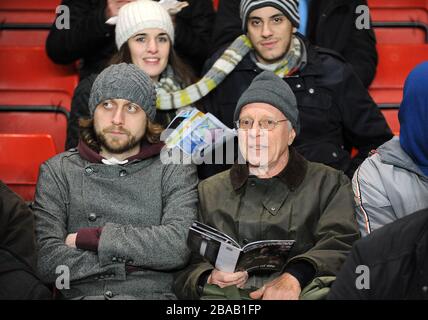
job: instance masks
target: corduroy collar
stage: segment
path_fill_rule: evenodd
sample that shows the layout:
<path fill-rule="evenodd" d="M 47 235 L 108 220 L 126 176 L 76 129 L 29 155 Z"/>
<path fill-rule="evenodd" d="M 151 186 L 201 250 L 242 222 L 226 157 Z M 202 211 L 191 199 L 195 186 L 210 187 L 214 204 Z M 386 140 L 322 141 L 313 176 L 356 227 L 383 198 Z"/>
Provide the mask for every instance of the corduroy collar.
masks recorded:
<path fill-rule="evenodd" d="M 143 160 L 154 156 L 159 154 L 165 143 L 162 142 L 154 144 L 151 144 L 144 139 L 141 144 L 140 152 L 137 154 L 126 159 L 129 163 L 134 160 Z M 104 159 L 100 154 L 96 152 L 92 149 L 85 143 L 80 139 L 77 148 L 79 153 L 82 158 L 92 163 L 102 163 L 102 159 Z"/>
<path fill-rule="evenodd" d="M 284 182 L 291 191 L 295 190 L 302 182 L 306 175 L 307 169 L 307 160 L 302 156 L 292 147 L 289 150 L 289 160 L 287 166 L 276 176 Z M 249 169 L 247 164 L 234 164 L 230 171 L 230 177 L 233 189 L 237 191 L 243 187 L 246 183 L 248 179 L 249 173 Z"/>

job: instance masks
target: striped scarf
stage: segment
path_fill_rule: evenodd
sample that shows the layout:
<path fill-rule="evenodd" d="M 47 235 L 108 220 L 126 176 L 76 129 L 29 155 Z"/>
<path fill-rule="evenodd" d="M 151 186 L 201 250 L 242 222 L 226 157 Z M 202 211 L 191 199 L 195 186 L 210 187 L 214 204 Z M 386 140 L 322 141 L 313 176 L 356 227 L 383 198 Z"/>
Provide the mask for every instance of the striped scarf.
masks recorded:
<path fill-rule="evenodd" d="M 169 90 L 157 91 L 157 110 L 171 110 L 180 108 L 191 104 L 197 101 L 206 95 L 220 84 L 235 68 L 244 57 L 253 47 L 250 41 L 246 35 L 241 35 L 231 44 L 203 77 L 197 82 L 181 90 L 173 92 L 168 92 Z M 301 41 L 293 35 L 290 47 L 283 60 L 278 63 L 274 71 L 278 76 L 282 78 L 292 73 L 299 68 L 301 59 L 302 45 Z"/>

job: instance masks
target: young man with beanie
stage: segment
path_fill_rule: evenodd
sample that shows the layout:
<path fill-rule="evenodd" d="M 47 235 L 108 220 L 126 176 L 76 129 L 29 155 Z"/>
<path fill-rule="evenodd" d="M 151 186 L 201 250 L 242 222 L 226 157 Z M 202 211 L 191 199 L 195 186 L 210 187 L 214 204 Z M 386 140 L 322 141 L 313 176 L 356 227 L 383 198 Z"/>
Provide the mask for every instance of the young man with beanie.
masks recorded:
<path fill-rule="evenodd" d="M 383 116 L 350 66 L 340 55 L 330 50 L 311 45 L 307 40 L 296 32 L 299 25 L 298 0 L 242 0 L 240 4 L 240 13 L 242 21 L 242 30 L 246 36 L 243 41 L 241 35 L 231 46 L 236 48 L 236 41 L 240 39 L 249 50 L 235 51 L 231 58 L 239 57 L 234 65 L 225 64 L 228 68 L 223 80 L 204 100 L 205 109 L 215 115 L 228 126 L 232 126 L 236 103 L 241 95 L 248 87 L 253 79 L 264 70 L 272 71 L 283 79 L 291 88 L 296 96 L 301 121 L 301 134 L 296 138 L 295 147 L 308 160 L 325 164 L 343 171 L 351 178 L 358 165 L 367 157 L 369 152 L 391 138 L 392 134 Z M 221 49 L 208 61 L 207 66 L 214 65 L 225 49 Z M 358 154 L 351 158 L 351 148 L 358 148 Z"/>
<path fill-rule="evenodd" d="M 41 165 L 34 205 L 39 253 L 38 270 L 46 282 L 55 284 L 58 276 L 58 267 L 68 270 L 70 286 L 66 286 L 62 277 L 61 293 L 63 298 L 110 299 L 165 299 L 176 298 L 172 292 L 173 272 L 185 265 L 188 257 L 186 245 L 187 230 L 196 216 L 197 186 L 196 169 L 190 165 L 165 165 L 160 161 L 159 153 L 163 145 L 158 141 L 162 128 L 154 123 L 156 94 L 153 83 L 148 75 L 134 65 L 122 63 L 108 67 L 96 79 L 92 88 L 89 103 L 92 119 L 82 123 L 79 147 L 60 154 Z"/>
<path fill-rule="evenodd" d="M 201 221 L 224 232 L 236 240 L 241 246 L 259 240 L 292 239 L 296 242 L 282 271 L 271 274 L 241 271 L 230 273 L 220 271 L 197 255 L 192 255 L 192 263 L 178 275 L 174 286 L 177 297 L 199 299 L 204 292 L 204 287 L 208 284 L 223 288 L 231 286 L 251 290 L 250 299 L 298 299 L 302 290 L 316 277 L 336 276 L 352 245 L 360 237 L 354 214 L 350 181 L 343 173 L 332 168 L 305 160 L 292 145 L 300 132 L 299 113 L 296 99 L 289 85 L 272 72 L 264 71 L 256 77 L 238 101 L 233 117 L 238 131 L 239 149 L 247 164 L 234 164 L 231 169 L 204 180 L 199 184 L 200 214 Z"/>
<path fill-rule="evenodd" d="M 428 92 L 426 86 L 428 79 L 428 62 L 424 62 L 415 67 L 408 76 L 404 85 L 403 98 L 399 111 L 400 135 L 383 144 L 368 158 L 362 164 L 357 170 L 353 178 L 353 189 L 355 196 L 357 219 L 362 235 L 364 236 L 381 227 L 405 216 L 422 209 L 428 208 Z"/>
<path fill-rule="evenodd" d="M 341 54 L 349 63 L 366 88 L 369 87 L 375 75 L 378 59 L 376 47 L 376 40 L 374 28 L 356 28 L 356 22 L 361 13 L 356 9 L 360 6 L 367 6 L 367 0 L 298 0 L 298 6 L 300 19 L 298 32 L 306 37 L 312 44 L 333 50 Z M 237 37 L 242 34 L 241 23 L 239 11 L 241 0 L 219 0 L 218 8 L 213 32 L 212 43 L 212 53 L 216 51 L 223 46 L 230 43 Z"/>

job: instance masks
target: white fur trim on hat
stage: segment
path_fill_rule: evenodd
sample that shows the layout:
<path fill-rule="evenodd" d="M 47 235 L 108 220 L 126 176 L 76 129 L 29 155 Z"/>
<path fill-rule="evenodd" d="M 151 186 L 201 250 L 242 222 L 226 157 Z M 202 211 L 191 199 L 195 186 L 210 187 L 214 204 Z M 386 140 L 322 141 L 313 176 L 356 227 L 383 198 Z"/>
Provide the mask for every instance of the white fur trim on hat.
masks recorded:
<path fill-rule="evenodd" d="M 158 28 L 165 31 L 173 44 L 174 42 L 174 27 L 170 16 L 166 10 L 157 2 L 150 0 L 137 0 L 124 5 L 119 11 L 115 32 L 116 36 L 116 44 L 118 49 L 131 37 L 141 31 L 148 28 Z"/>

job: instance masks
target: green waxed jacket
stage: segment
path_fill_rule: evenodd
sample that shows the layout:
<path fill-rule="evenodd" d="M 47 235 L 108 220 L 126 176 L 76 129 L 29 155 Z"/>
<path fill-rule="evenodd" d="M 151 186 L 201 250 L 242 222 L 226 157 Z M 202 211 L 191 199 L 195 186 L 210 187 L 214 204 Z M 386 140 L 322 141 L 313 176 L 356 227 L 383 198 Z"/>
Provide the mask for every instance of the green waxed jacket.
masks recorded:
<path fill-rule="evenodd" d="M 290 254 L 287 264 L 303 260 L 310 263 L 315 268 L 315 277 L 326 276 L 336 276 L 353 244 L 360 236 L 355 218 L 352 191 L 349 179 L 341 172 L 321 164 L 308 162 L 291 147 L 289 161 L 285 169 L 276 177 L 269 179 L 260 179 L 249 174 L 247 165 L 235 165 L 229 170 L 207 179 L 199 184 L 199 197 L 200 201 L 199 220 L 216 228 L 230 235 L 242 245 L 258 240 L 277 239 L 294 239 L 296 242 Z M 196 299 L 200 297 L 198 282 L 201 275 L 214 268 L 197 255 L 193 255 L 189 266 L 178 274 L 175 281 L 175 292 L 179 298 Z M 250 275 L 245 288 L 257 288 L 280 274 L 268 275 Z"/>

